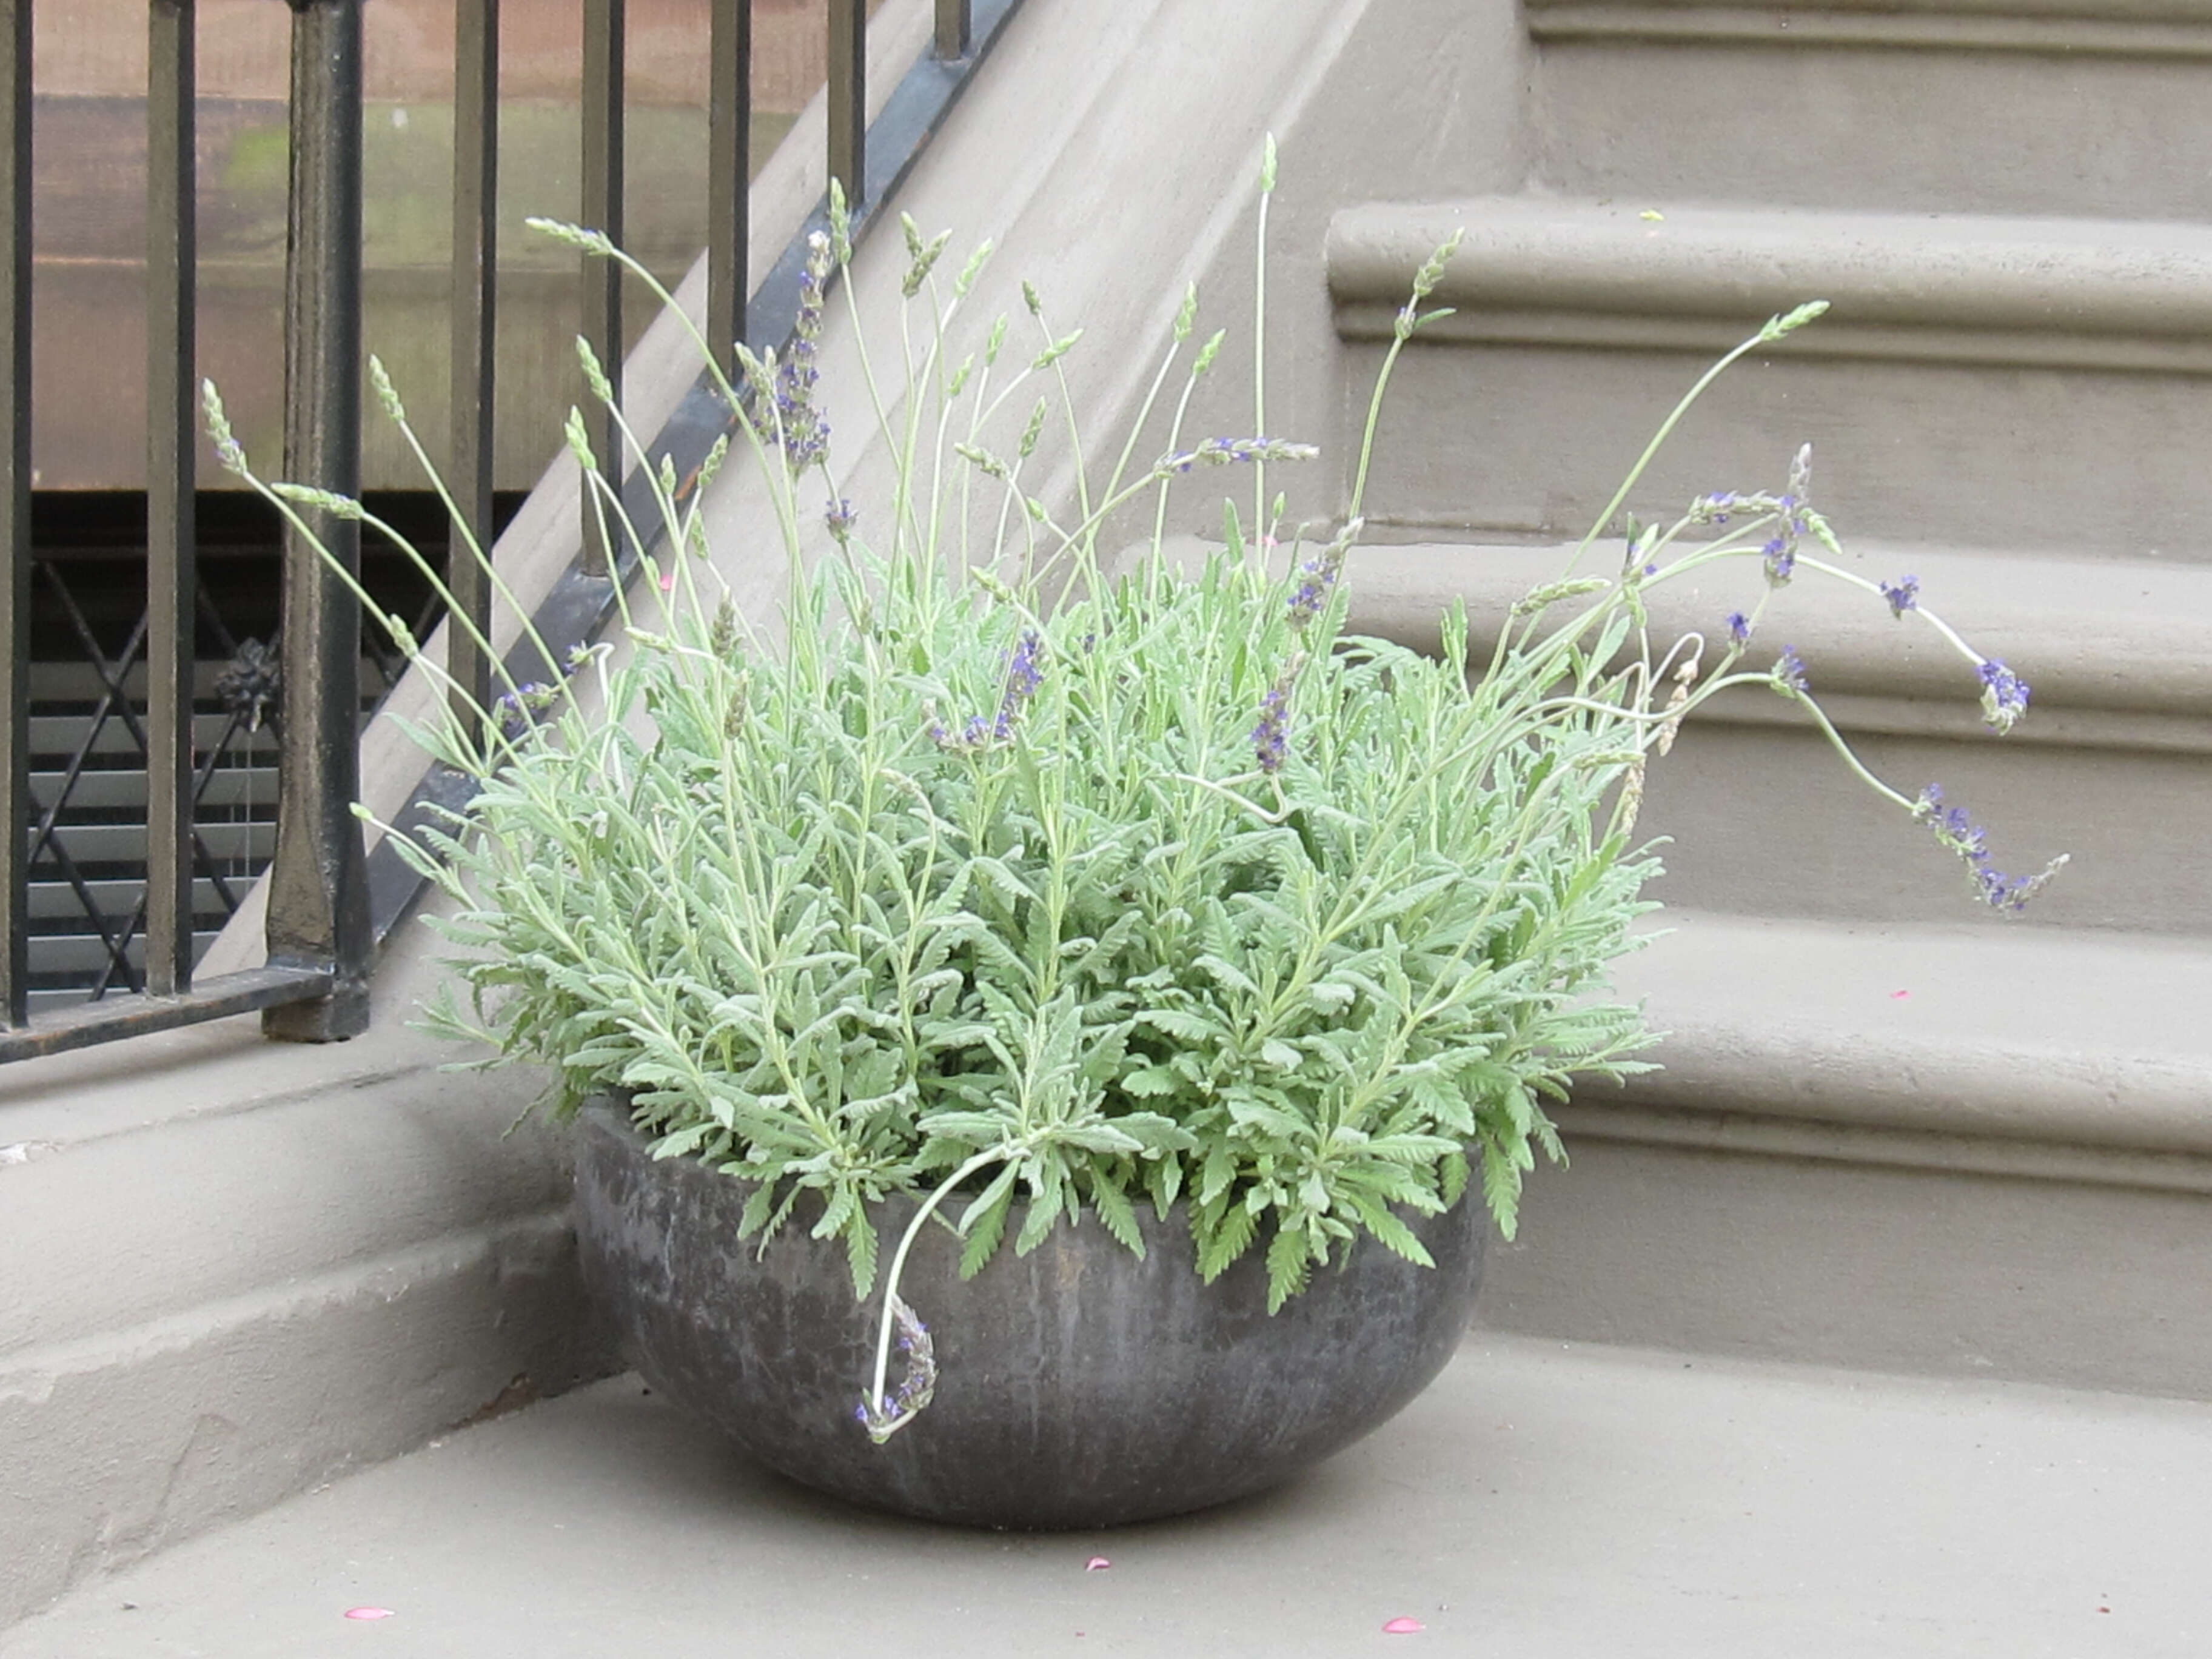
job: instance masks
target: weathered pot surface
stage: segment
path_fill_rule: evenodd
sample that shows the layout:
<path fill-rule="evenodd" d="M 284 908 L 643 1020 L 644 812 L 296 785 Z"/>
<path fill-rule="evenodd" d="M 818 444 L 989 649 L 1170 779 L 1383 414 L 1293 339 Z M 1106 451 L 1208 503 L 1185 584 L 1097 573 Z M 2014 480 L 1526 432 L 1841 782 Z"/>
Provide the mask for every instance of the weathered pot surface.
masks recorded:
<path fill-rule="evenodd" d="M 1182 1513 L 1260 1492 L 1326 1457 L 1389 1419 L 1436 1377 L 1470 1320 L 1490 1220 L 1472 1198 L 1441 1217 L 1407 1218 L 1438 1265 L 1425 1270 L 1364 1237 L 1344 1268 L 1323 1270 L 1276 1316 L 1266 1313 L 1266 1273 L 1257 1248 L 1206 1286 L 1179 1207 L 1165 1223 L 1139 1205 L 1147 1255 L 1139 1261 L 1094 1224 L 1058 1227 L 1026 1258 L 1007 1247 L 972 1281 L 957 1279 L 958 1242 L 945 1227 L 924 1226 L 899 1288 L 932 1332 L 939 1371 L 934 1402 L 884 1445 L 874 1444 L 854 1415 L 872 1367 L 882 1291 L 857 1304 L 842 1240 L 812 1241 L 795 1218 L 766 1248 L 737 1236 L 749 1186 L 687 1158 L 654 1163 L 620 1109 L 596 1103 L 580 1119 L 579 1221 L 585 1279 L 632 1361 L 653 1386 L 769 1467 L 813 1488 L 872 1506 L 940 1521 L 1032 1530 L 1103 1526 Z M 878 1224 L 884 1264 L 914 1210 L 911 1200 L 885 1203 Z"/>

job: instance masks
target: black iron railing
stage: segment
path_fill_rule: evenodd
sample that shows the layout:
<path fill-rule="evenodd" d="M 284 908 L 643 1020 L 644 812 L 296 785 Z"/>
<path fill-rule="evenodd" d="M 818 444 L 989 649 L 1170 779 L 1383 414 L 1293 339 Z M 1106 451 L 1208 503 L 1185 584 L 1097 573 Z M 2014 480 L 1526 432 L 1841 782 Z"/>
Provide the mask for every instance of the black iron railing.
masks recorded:
<path fill-rule="evenodd" d="M 105 692 L 59 797 L 42 812 L 31 787 L 31 536 L 32 0 L 0 3 L 0 1061 L 46 1054 L 258 1009 L 270 1036 L 319 1042 L 357 1034 L 368 1023 L 367 979 L 376 947 L 420 898 L 422 880 L 386 846 L 367 856 L 356 818 L 362 624 L 349 590 L 301 535 L 287 532 L 283 554 L 282 670 L 274 687 L 277 764 L 275 851 L 268 878 L 266 967 L 194 981 L 195 885 L 235 900 L 194 818 L 216 757 L 194 741 L 195 628 L 207 612 L 196 522 L 194 6 L 191 0 L 149 0 L 148 467 L 145 617 L 118 660 L 88 645 Z M 349 496 L 359 484 L 362 262 L 362 0 L 292 0 L 289 202 L 285 281 L 284 477 Z M 112 927 L 93 911 L 111 967 L 125 972 L 132 933 L 143 930 L 143 989 L 32 1014 L 28 961 L 30 865 L 43 854 L 67 863 L 52 819 L 109 719 L 118 717 L 146 762 L 146 878 L 136 914 Z M 446 467 L 462 531 L 482 544 L 491 537 L 499 0 L 458 0 L 455 47 L 452 441 Z M 828 171 L 852 204 L 856 234 L 917 155 L 1019 0 L 934 0 L 933 47 L 894 90 L 872 127 L 867 121 L 864 0 L 828 0 Z M 805 235 L 826 222 L 826 198 L 757 292 L 747 295 L 750 0 L 711 0 L 707 332 L 732 368 L 736 342 L 785 342 L 796 315 Z M 585 0 L 582 218 L 619 240 L 623 222 L 624 0 Z M 587 527 L 580 554 L 532 619 L 556 658 L 600 633 L 652 544 L 606 548 Z M 687 482 L 733 416 L 704 374 L 647 448 L 652 472 L 666 459 Z M 585 261 L 584 336 L 605 364 L 623 359 L 623 288 L 611 262 Z M 470 780 L 434 768 L 396 820 L 404 830 L 466 800 Z M 464 693 L 487 701 L 492 665 L 453 627 L 448 665 Z M 337 562 L 359 568 L 358 525 L 312 511 L 302 517 Z M 454 602 L 487 626 L 490 589 L 465 556 L 448 567 Z M 611 416 L 594 440 L 612 486 L 643 495 L 645 469 L 624 483 Z M 559 676 L 526 645 L 504 665 L 516 684 Z M 142 720 L 124 685 L 141 647 L 148 666 Z M 633 523 L 659 525 L 642 499 L 629 501 Z"/>

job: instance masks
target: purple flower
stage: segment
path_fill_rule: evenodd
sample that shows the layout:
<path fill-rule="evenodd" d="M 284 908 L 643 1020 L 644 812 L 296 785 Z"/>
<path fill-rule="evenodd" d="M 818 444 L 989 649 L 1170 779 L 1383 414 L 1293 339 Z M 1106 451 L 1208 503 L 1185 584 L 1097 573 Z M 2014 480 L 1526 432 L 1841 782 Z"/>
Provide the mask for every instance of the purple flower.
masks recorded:
<path fill-rule="evenodd" d="M 1803 520 L 1794 517 L 1786 520 L 1784 532 L 1769 540 L 1762 549 L 1765 574 L 1770 586 L 1778 587 L 1787 585 L 1794 572 L 1797 541 L 1803 530 Z"/>
<path fill-rule="evenodd" d="M 824 523 L 830 534 L 842 545 L 847 542 L 857 517 L 857 510 L 849 499 L 839 498 L 828 502 L 824 510 Z"/>
<path fill-rule="evenodd" d="M 1286 724 L 1288 692 L 1279 684 L 1271 688 L 1263 700 L 1261 718 L 1251 733 L 1258 764 L 1263 772 L 1273 775 L 1279 771 L 1286 757 Z"/>
<path fill-rule="evenodd" d="M 1892 609 L 1893 617 L 1900 619 L 1905 611 L 1916 609 L 1919 586 L 1917 576 L 1907 573 L 1895 584 L 1880 580 L 1877 584 L 1879 590 Z"/>
<path fill-rule="evenodd" d="M 1301 568 L 1303 581 L 1292 595 L 1288 606 L 1288 619 L 1293 629 L 1302 632 L 1319 616 L 1327 605 L 1329 592 L 1337 579 L 1338 572 L 1328 568 L 1319 560 L 1308 561 Z"/>
<path fill-rule="evenodd" d="M 973 754 L 1011 740 L 1022 710 L 1042 684 L 1042 640 L 1036 629 L 1024 629 L 1009 658 L 1000 703 L 994 716 L 970 715 L 956 733 L 939 718 L 933 703 L 924 703 L 925 729 L 933 743 L 948 752 Z"/>
<path fill-rule="evenodd" d="M 1982 702 L 1985 724 L 2000 734 L 2007 733 L 2027 709 L 2031 688 L 2001 661 L 1991 659 L 1982 662 L 1978 672 L 1983 686 Z"/>
<path fill-rule="evenodd" d="M 1319 454 L 1316 446 L 1262 437 L 1245 438 L 1218 437 L 1204 441 L 1193 450 L 1170 454 L 1162 460 L 1157 471 L 1188 473 L 1197 465 L 1225 465 L 1237 463 L 1311 459 Z"/>
<path fill-rule="evenodd" d="M 1355 519 L 1347 523 L 1322 551 L 1299 568 L 1300 581 L 1287 605 L 1287 618 L 1294 632 L 1302 634 L 1326 611 L 1331 593 L 1340 576 L 1347 554 L 1364 526 L 1364 520 Z"/>
<path fill-rule="evenodd" d="M 1977 898 L 1996 910 L 2020 913 L 2069 861 L 2068 855 L 2058 855 L 2033 877 L 2008 877 L 1990 866 L 1985 830 L 1962 808 L 1947 805 L 1941 786 L 1931 783 L 1923 790 L 1914 809 L 1915 817 L 1928 825 L 1939 844 L 1960 857 L 1967 868 Z"/>
<path fill-rule="evenodd" d="M 526 682 L 495 700 L 491 711 L 505 736 L 512 739 L 536 726 L 538 717 L 549 712 L 560 699 L 561 688 L 541 682 Z"/>
<path fill-rule="evenodd" d="M 1787 489 L 1775 504 L 1784 515 L 1781 532 L 1764 547 L 1765 576 L 1771 586 L 1778 587 L 1787 584 L 1792 574 L 1800 540 L 1808 531 L 1802 511 L 1808 501 L 1813 447 L 1808 443 L 1801 446 L 1790 466 Z"/>
<path fill-rule="evenodd" d="M 800 302 L 789 351 L 778 365 L 773 394 L 786 458 L 794 477 L 823 458 L 830 434 L 830 424 L 813 403 L 818 376 L 816 362 L 822 329 L 824 293 L 835 262 L 829 237 L 819 231 L 810 237 L 801 283 Z"/>
<path fill-rule="evenodd" d="M 1287 713 L 1291 695 L 1305 659 L 1304 653 L 1295 653 L 1284 666 L 1263 698 L 1260 720 L 1249 734 L 1260 769 L 1271 775 L 1279 773 L 1287 757 Z"/>
<path fill-rule="evenodd" d="M 1000 707 L 992 728 L 993 737 L 1000 742 L 1012 738 L 1014 723 L 1022 708 L 1042 683 L 1041 663 L 1042 638 L 1035 629 L 1025 629 L 1010 660 Z"/>
<path fill-rule="evenodd" d="M 906 1360 L 907 1372 L 888 1398 L 863 1398 L 855 1415 L 873 1442 L 880 1445 L 922 1411 L 933 1400 L 938 1373 L 931 1334 L 908 1305 L 894 1292 L 889 1297 L 891 1316 L 897 1333 L 897 1346 Z"/>
<path fill-rule="evenodd" d="M 1785 646 L 1771 672 L 1776 690 L 1786 693 L 1804 694 L 1810 689 L 1804 666 L 1793 646 Z"/>
<path fill-rule="evenodd" d="M 1751 620 L 1741 611 L 1731 611 L 1724 620 L 1731 640 L 1735 646 L 1741 647 L 1748 642 L 1752 630 Z"/>

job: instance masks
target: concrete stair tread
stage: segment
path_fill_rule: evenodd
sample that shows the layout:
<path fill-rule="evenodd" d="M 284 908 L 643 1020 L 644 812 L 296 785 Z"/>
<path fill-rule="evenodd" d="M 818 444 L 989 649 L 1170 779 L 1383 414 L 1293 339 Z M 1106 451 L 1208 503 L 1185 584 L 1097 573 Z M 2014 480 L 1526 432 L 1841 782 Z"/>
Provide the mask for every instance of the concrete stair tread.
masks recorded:
<path fill-rule="evenodd" d="M 1390 1646 L 1384 1622 L 1410 1616 L 1437 1651 L 1551 1656 L 1788 1653 L 1794 1656 L 2196 1656 L 2212 1632 L 2201 1589 L 2201 1541 L 2212 1528 L 2212 1489 L 2194 1475 L 2212 1452 L 2212 1407 L 1981 1382 L 1943 1382 L 1475 1334 L 1434 1388 L 1389 1426 L 1288 1489 L 1209 1515 L 1097 1535 L 1006 1535 L 915 1525 L 822 1500 L 715 1449 L 629 1376 L 470 1431 L 83 1587 L 50 1613 L 0 1636 L 5 1659 L 89 1659 L 155 1651 L 288 1659 L 358 1638 L 394 1659 L 604 1659 L 647 1632 L 660 1659 L 745 1652 L 836 1655 L 1342 1655 Z M 364 1629 L 343 1615 L 364 1604 L 393 1614 Z"/>
<path fill-rule="evenodd" d="M 2018 926 L 1935 923 L 1905 927 L 1669 911 L 1654 919 L 1666 934 L 1620 965 L 1615 988 L 1644 1002 L 1652 1025 L 1669 1034 L 1656 1056 L 1665 1069 L 1635 1079 L 1620 1097 L 1600 1086 L 1584 1091 L 1579 1122 L 1602 1116 L 1614 1098 L 1637 1107 L 1797 1119 L 1954 1136 L 2172 1154 L 2212 1155 L 2212 945 L 2204 941 Z"/>

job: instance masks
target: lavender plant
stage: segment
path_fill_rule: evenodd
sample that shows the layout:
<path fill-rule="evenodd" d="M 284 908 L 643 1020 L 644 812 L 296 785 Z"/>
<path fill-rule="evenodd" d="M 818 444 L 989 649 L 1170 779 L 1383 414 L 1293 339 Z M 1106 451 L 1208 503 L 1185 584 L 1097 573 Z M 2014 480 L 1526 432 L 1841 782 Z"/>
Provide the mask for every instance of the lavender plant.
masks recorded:
<path fill-rule="evenodd" d="M 882 1343 L 857 1415 L 881 1439 L 927 1405 L 934 1375 L 927 1329 L 898 1293 L 903 1260 L 922 1225 L 953 1227 L 967 1274 L 1064 1226 L 1095 1224 L 1141 1255 L 1137 1206 L 1185 1215 L 1206 1279 L 1257 1249 L 1276 1308 L 1364 1234 L 1416 1263 L 1429 1258 L 1405 1218 L 1443 1211 L 1474 1184 L 1508 1237 L 1535 1152 L 1563 1157 L 1546 1108 L 1578 1080 L 1638 1070 L 1650 1035 L 1601 990 L 1658 863 L 1633 836 L 1645 765 L 1707 697 L 1759 684 L 1801 703 L 1851 769 L 1966 861 L 1981 898 L 2015 910 L 2046 880 L 1995 874 L 1982 830 L 1934 789 L 1911 798 L 1874 779 L 1821 712 L 1796 653 L 1756 650 L 1769 599 L 1808 570 L 1857 587 L 1964 652 L 1999 732 L 2025 712 L 2028 688 L 1924 608 L 1914 578 L 1871 585 L 1808 550 L 1838 550 L 1801 451 L 1781 491 L 1704 495 L 1663 529 L 1632 526 L 1617 568 L 1579 574 L 1596 540 L 1504 619 L 1486 661 L 1469 661 L 1470 617 L 1455 605 L 1431 654 L 1344 631 L 1370 454 L 1386 385 L 1452 247 L 1421 270 L 1377 381 L 1345 520 L 1314 535 L 1273 521 L 1261 471 L 1316 453 L 1267 432 L 1258 386 L 1253 434 L 1187 440 L 1184 414 L 1223 337 L 1194 345 L 1197 294 L 1188 295 L 1133 431 L 1166 416 L 1165 449 L 1146 465 L 1130 435 L 1113 464 L 1048 501 L 1026 478 L 1048 419 L 1075 420 L 1058 367 L 1078 336 L 1054 332 L 1033 289 L 1022 316 L 970 325 L 964 306 L 988 248 L 950 280 L 914 226 L 890 380 L 823 386 L 815 354 L 848 237 L 842 207 L 811 248 L 804 315 L 788 355 L 750 356 L 723 394 L 778 517 L 791 572 L 784 645 L 770 649 L 709 562 L 697 503 L 659 478 L 663 606 L 623 614 L 633 652 L 588 651 L 567 686 L 508 685 L 481 720 L 445 719 L 419 737 L 481 786 L 465 812 L 402 845 L 451 900 L 457 986 L 429 1010 L 430 1029 L 554 1069 L 553 1109 L 617 1093 L 663 1158 L 696 1158 L 750 1188 L 741 1231 L 764 1243 L 789 1226 L 844 1243 L 856 1294 L 883 1293 Z M 1654 586 L 1724 559 L 1764 573 L 1751 608 L 1655 651 L 1644 603 Z M 1170 491 L 1216 468 L 1254 475 L 1255 522 L 1227 507 L 1223 544 L 1191 568 L 1164 550 Z M 827 398 L 869 417 L 897 465 L 890 498 L 854 504 L 831 482 Z M 254 477 L 209 390 L 210 422 L 226 463 L 276 501 L 369 517 L 357 504 Z M 1816 305 L 1771 321 L 1692 389 L 1603 516 L 1612 522 L 1664 436 L 1727 362 L 1812 320 Z M 874 1206 L 896 1193 L 925 1200 L 881 1273 Z M 1100 554 L 1105 528 L 1150 507 L 1150 546 L 1112 568 Z M 568 430 L 601 514 L 617 515 L 573 410 Z M 548 224 L 550 234 L 653 278 L 596 233 Z M 386 410 L 413 442 L 404 408 L 378 367 Z M 384 618 L 404 650 L 438 677 L 398 618 Z M 908 1362 L 905 1382 L 886 1386 L 894 1335 Z"/>

